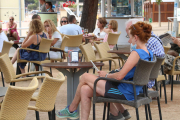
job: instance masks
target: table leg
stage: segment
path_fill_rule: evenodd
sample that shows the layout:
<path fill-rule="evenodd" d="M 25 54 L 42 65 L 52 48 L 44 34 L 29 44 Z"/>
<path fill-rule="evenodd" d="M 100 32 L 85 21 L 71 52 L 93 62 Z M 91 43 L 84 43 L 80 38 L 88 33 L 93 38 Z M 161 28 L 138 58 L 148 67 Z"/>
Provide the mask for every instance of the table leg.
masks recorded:
<path fill-rule="evenodd" d="M 118 56 L 125 60 L 127 60 L 128 57 L 123 54 L 117 54 Z"/>
<path fill-rule="evenodd" d="M 74 69 L 70 69 L 70 71 L 67 70 L 62 68 L 56 68 L 65 75 L 67 76 L 67 105 L 70 105 L 72 102 L 74 98 L 78 84 L 79 84 L 79 77 L 83 74 L 88 70 L 91 68 L 81 68 L 78 72 L 76 68 Z M 79 113 L 79 105 L 77 109 L 78 111 Z M 68 120 L 70 120 L 69 118 Z M 79 120 L 78 118 L 77 120 Z"/>

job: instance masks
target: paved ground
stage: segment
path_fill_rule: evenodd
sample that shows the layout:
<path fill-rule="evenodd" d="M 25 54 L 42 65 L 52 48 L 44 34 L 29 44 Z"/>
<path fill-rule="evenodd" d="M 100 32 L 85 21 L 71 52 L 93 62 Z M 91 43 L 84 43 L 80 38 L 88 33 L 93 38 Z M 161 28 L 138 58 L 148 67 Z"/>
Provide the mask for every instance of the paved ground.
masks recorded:
<path fill-rule="evenodd" d="M 180 90 L 179 85 L 174 85 L 174 100 L 172 101 L 170 101 L 170 85 L 167 85 L 167 94 L 168 104 L 165 104 L 164 99 L 164 94 L 162 94 L 162 98 L 160 99 L 161 103 L 161 107 L 162 111 L 163 120 L 178 120 L 180 117 L 180 110 L 179 112 L 180 103 L 179 98 L 180 100 Z M 61 87 L 58 93 L 55 106 L 56 106 L 56 109 L 62 109 L 66 106 L 67 102 L 67 82 L 65 81 Z M 167 28 L 168 24 L 166 23 L 162 23 L 162 27 L 158 27 L 158 23 L 152 23 L 154 33 L 159 35 L 164 33 L 165 32 L 169 30 Z M 159 119 L 158 112 L 157 103 L 158 102 L 154 101 L 151 103 L 151 107 L 152 115 L 153 120 L 157 120 Z M 99 103 L 96 106 L 96 119 L 98 120 L 102 119 L 103 108 L 103 104 Z M 34 120 L 35 118 L 35 112 L 33 111 L 28 111 L 27 114 L 27 116 L 25 120 Z M 125 106 L 129 111 L 132 117 L 131 120 L 136 120 L 136 118 L 135 109 L 127 106 Z M 143 108 L 143 106 L 139 108 L 140 119 L 143 120 L 145 120 L 144 106 Z M 48 120 L 48 114 L 43 112 L 40 112 L 40 119 L 43 120 Z M 24 82 L 20 82 L 15 85 L 19 86 L 27 86 L 29 82 L 30 81 L 26 81 Z M 108 62 L 105 62 L 105 67 L 104 65 L 103 70 L 108 70 Z M 55 69 L 53 69 L 53 76 L 56 76 L 58 71 Z M 92 109 L 91 111 L 89 119 L 90 120 L 92 120 Z M 12 49 L 10 53 L 11 53 L 11 57 L 14 53 L 14 50 Z M 35 102 L 30 102 L 30 105 L 35 105 Z M 49 70 L 50 69 L 44 68 L 45 70 Z M 17 65 L 14 65 L 14 70 L 16 66 Z M 2 84 L 0 81 L 0 85 L 2 86 Z M 57 120 L 60 120 L 58 117 Z M 90 72 L 91 73 L 92 73 L 91 69 Z M 5 85 L 8 86 L 8 84 Z M 41 82 L 40 83 L 41 85 Z"/>

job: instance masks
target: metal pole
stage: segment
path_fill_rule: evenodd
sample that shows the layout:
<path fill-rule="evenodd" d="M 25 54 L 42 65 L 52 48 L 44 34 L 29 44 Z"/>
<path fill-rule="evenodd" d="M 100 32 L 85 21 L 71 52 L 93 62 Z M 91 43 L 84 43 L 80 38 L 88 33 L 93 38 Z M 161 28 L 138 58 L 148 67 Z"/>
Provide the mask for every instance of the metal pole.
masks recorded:
<path fill-rule="evenodd" d="M 102 17 L 105 17 L 105 0 L 101 0 L 101 13 Z"/>
<path fill-rule="evenodd" d="M 111 17 L 111 0 L 107 0 L 107 5 L 108 13 L 107 17 Z"/>
<path fill-rule="evenodd" d="M 177 17 L 177 9 L 179 6 L 179 0 L 174 0 L 174 17 Z M 178 36 L 178 29 L 179 25 L 177 19 L 174 19 L 174 23 L 173 30 L 174 31 L 176 32 L 176 36 Z"/>
<path fill-rule="evenodd" d="M 21 28 L 21 0 L 19 0 L 19 28 Z M 20 31 L 20 36 L 21 34 L 21 29 Z"/>
<path fill-rule="evenodd" d="M 134 0 L 131 0 L 131 17 L 134 17 Z"/>
<path fill-rule="evenodd" d="M 77 8 L 77 12 L 78 22 L 79 20 L 79 0 L 76 0 Z"/>

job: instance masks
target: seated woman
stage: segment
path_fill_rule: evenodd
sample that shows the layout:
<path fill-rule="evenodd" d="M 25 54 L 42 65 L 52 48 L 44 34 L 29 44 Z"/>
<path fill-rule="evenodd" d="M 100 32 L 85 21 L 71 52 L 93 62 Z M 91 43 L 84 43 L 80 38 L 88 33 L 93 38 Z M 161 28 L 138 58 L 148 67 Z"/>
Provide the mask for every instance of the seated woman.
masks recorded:
<path fill-rule="evenodd" d="M 60 28 L 61 26 L 66 25 L 68 24 L 68 18 L 66 17 L 62 17 L 60 21 L 60 25 L 62 25 L 58 27 L 57 28 L 58 31 L 60 31 Z"/>
<path fill-rule="evenodd" d="M 57 47 L 55 48 L 60 48 L 60 46 L 62 42 L 62 38 L 59 31 L 57 29 L 55 25 L 52 21 L 53 20 L 48 19 L 44 21 L 44 29 L 45 27 L 44 31 L 48 33 L 50 39 L 53 39 L 53 41 L 51 45 L 52 46 Z M 49 52 L 50 58 L 55 59 L 61 58 L 61 56 L 60 52 L 49 51 L 51 52 Z"/>
<path fill-rule="evenodd" d="M 103 42 L 107 42 L 108 34 L 108 33 L 112 32 L 113 33 L 117 33 L 118 24 L 116 20 L 110 20 L 109 25 L 108 23 L 108 28 L 106 29 L 104 29 L 104 31 L 106 34 L 104 38 Z M 110 47 L 111 50 L 114 46 L 115 45 L 109 45 Z"/>
<path fill-rule="evenodd" d="M 29 27 L 29 31 L 27 36 L 23 42 L 21 46 L 23 48 L 27 48 L 27 47 L 29 48 L 38 50 L 39 49 L 39 45 L 41 41 L 41 38 L 47 38 L 46 34 L 43 32 L 44 28 L 42 22 L 40 20 L 36 19 L 35 19 L 31 21 Z M 28 60 L 29 61 L 34 61 L 35 59 L 35 61 L 39 60 L 39 54 L 38 52 L 23 50 L 23 49 L 19 51 L 20 53 L 19 52 L 20 56 L 20 59 Z M 18 63 L 19 66 L 22 73 L 25 73 L 25 69 L 24 69 L 26 65 L 26 63 Z M 17 59 L 17 51 L 18 51 L 17 49 L 11 61 L 12 63 L 13 65 Z M 41 59 L 42 60 L 44 60 L 46 57 L 46 53 L 40 53 Z"/>
<path fill-rule="evenodd" d="M 20 39 L 18 35 L 17 29 L 17 25 L 14 21 L 14 17 L 12 15 L 9 19 L 9 21 L 6 26 L 7 26 L 7 34 L 8 32 L 10 37 L 14 37 L 16 39 L 14 40 L 19 40 Z"/>
<path fill-rule="evenodd" d="M 147 49 L 146 44 L 151 35 L 152 26 L 146 23 L 140 22 L 138 22 L 130 27 L 129 29 L 129 33 L 128 34 L 130 37 L 128 42 L 130 42 L 130 44 L 133 40 L 137 45 L 136 49 L 132 51 L 128 59 L 123 67 L 120 71 L 116 73 L 110 74 L 104 71 L 100 71 L 98 72 L 99 76 L 100 77 L 115 78 L 113 79 L 122 80 L 127 80 L 131 79 L 134 75 L 137 63 L 138 63 L 139 59 L 148 60 L 150 59 L 152 62 L 153 58 L 153 53 L 149 50 Z M 92 74 L 86 73 L 85 73 L 81 76 L 80 80 L 79 85 L 78 85 L 74 99 L 71 104 L 64 109 L 61 110 L 56 112 L 56 115 L 61 118 L 70 118 L 70 119 L 78 117 L 77 108 L 80 102 L 81 102 L 81 119 L 84 120 L 88 120 L 90 112 L 91 106 L 91 99 L 93 96 L 94 82 L 98 77 L 98 76 Z M 97 83 L 96 92 L 98 95 L 111 98 L 126 100 L 134 100 L 134 97 L 133 86 L 130 84 L 123 83 L 109 82 L 102 80 Z M 121 104 L 115 104 L 116 106 L 111 105 L 112 109 L 111 110 L 111 114 L 115 116 L 119 114 L 124 113 L 125 109 Z M 137 96 L 142 88 L 142 86 L 136 86 Z M 108 92 L 109 90 L 113 89 L 120 93 L 122 94 L 116 94 Z"/>
<path fill-rule="evenodd" d="M 46 2 L 45 6 L 46 5 L 47 12 L 54 12 L 54 10 L 52 8 L 52 3 L 50 2 Z"/>
<path fill-rule="evenodd" d="M 95 41 L 100 41 L 104 40 L 104 38 L 106 34 L 104 31 L 104 27 L 106 26 L 107 22 L 105 18 L 99 18 L 97 24 L 98 29 L 97 27 L 93 32 L 94 34 L 97 38 L 96 37 Z M 91 39 L 90 42 L 93 42 Z"/>

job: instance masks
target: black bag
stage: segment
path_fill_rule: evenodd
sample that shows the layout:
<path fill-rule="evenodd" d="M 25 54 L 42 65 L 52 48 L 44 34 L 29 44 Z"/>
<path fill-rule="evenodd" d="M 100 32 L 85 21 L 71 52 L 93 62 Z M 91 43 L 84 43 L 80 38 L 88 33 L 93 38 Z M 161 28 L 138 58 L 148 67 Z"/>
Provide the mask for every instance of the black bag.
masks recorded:
<path fill-rule="evenodd" d="M 179 53 L 180 53 L 180 48 L 177 44 L 173 43 L 170 43 L 171 47 L 170 50 L 173 50 Z"/>

